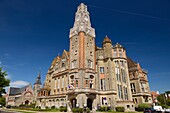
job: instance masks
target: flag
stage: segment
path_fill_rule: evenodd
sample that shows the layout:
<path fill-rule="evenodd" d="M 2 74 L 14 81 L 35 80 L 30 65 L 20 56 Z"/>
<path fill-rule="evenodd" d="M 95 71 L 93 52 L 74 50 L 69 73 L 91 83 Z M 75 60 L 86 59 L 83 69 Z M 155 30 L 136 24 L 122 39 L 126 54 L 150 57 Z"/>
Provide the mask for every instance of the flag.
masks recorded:
<path fill-rule="evenodd" d="M 73 85 L 69 85 L 68 88 L 70 89 L 74 89 L 74 86 Z"/>

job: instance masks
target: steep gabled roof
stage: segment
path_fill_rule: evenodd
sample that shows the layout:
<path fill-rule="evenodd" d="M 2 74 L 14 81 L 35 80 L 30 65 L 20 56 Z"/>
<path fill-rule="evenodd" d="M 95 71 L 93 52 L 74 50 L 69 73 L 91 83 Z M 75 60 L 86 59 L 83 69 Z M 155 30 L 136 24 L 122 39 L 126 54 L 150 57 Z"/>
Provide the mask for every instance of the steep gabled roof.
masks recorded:
<path fill-rule="evenodd" d="M 132 68 L 137 67 L 137 63 L 133 61 L 133 60 L 128 57 L 127 60 L 128 64 L 128 68 Z"/>
<path fill-rule="evenodd" d="M 31 85 L 31 84 L 28 85 L 21 88 L 11 87 L 10 87 L 9 91 L 10 89 L 9 95 L 17 95 L 22 93 L 27 90 L 25 89 Z"/>

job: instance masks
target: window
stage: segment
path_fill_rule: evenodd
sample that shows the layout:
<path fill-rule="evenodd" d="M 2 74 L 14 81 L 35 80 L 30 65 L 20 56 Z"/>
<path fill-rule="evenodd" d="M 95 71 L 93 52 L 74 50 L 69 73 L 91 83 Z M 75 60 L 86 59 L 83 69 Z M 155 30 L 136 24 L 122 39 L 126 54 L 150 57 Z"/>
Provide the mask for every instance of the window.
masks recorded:
<path fill-rule="evenodd" d="M 76 51 L 78 50 L 75 50 L 75 54 L 76 56 L 78 52 Z"/>
<path fill-rule="evenodd" d="M 119 50 L 119 57 L 122 57 L 122 50 Z"/>
<path fill-rule="evenodd" d="M 65 67 L 65 63 L 62 63 L 62 67 Z"/>
<path fill-rule="evenodd" d="M 60 87 L 60 78 L 58 78 L 58 90 Z"/>
<path fill-rule="evenodd" d="M 127 100 L 128 100 L 128 94 L 127 89 L 128 88 L 124 87 L 124 99 Z"/>
<path fill-rule="evenodd" d="M 102 105 L 107 105 L 107 101 L 106 97 L 102 97 Z"/>
<path fill-rule="evenodd" d="M 76 68 L 76 60 L 73 60 L 72 63 L 72 68 Z"/>
<path fill-rule="evenodd" d="M 123 94 L 122 89 L 122 85 L 119 85 L 118 83 L 117 88 L 118 86 L 118 91 L 119 99 L 123 99 Z"/>
<path fill-rule="evenodd" d="M 145 92 L 144 83 L 141 83 L 141 88 L 142 92 Z"/>
<path fill-rule="evenodd" d="M 119 67 L 119 62 L 117 61 L 115 61 L 115 67 Z"/>
<path fill-rule="evenodd" d="M 91 50 L 90 52 L 90 56 L 93 56 L 93 54 Z"/>
<path fill-rule="evenodd" d="M 122 80 L 125 84 L 126 82 L 126 74 L 124 69 L 121 69 L 122 76 Z"/>
<path fill-rule="evenodd" d="M 105 88 L 105 79 L 101 79 L 101 85 L 100 83 L 101 87 L 100 86 L 101 90 L 104 90 Z"/>
<path fill-rule="evenodd" d="M 56 88 L 56 84 L 57 86 L 56 82 L 56 78 L 55 81 L 54 85 L 55 83 L 54 88 L 55 90 Z"/>
<path fill-rule="evenodd" d="M 119 81 L 120 83 L 121 79 L 119 68 L 115 68 L 116 78 L 117 76 L 117 81 Z"/>
<path fill-rule="evenodd" d="M 135 77 L 135 73 L 133 71 L 132 76 L 134 79 Z"/>
<path fill-rule="evenodd" d="M 134 93 L 136 92 L 135 85 L 135 83 L 131 83 L 130 86 L 131 84 L 131 92 Z"/>
<path fill-rule="evenodd" d="M 144 96 L 143 99 L 144 97 L 145 102 L 148 102 L 148 96 Z"/>
<path fill-rule="evenodd" d="M 90 80 L 90 87 L 92 90 L 93 86 L 93 82 L 94 81 Z"/>
<path fill-rule="evenodd" d="M 135 103 L 138 103 L 138 101 L 136 97 L 135 99 Z"/>
<path fill-rule="evenodd" d="M 117 52 L 118 51 L 114 50 L 114 57 L 117 57 Z"/>
<path fill-rule="evenodd" d="M 85 84 L 86 82 L 86 87 L 88 87 L 88 80 L 86 80 L 86 81 Z"/>
<path fill-rule="evenodd" d="M 124 61 L 121 60 L 120 63 L 121 66 L 124 67 Z"/>
<path fill-rule="evenodd" d="M 64 77 L 62 77 L 62 88 L 64 88 Z"/>
<path fill-rule="evenodd" d="M 103 89 L 103 83 L 101 78 L 100 82 L 101 80 L 100 86 L 102 87 L 100 87 L 102 91 Z"/>
<path fill-rule="evenodd" d="M 104 67 L 100 67 L 100 73 L 102 73 L 103 75 L 104 71 Z"/>
<path fill-rule="evenodd" d="M 93 67 L 93 62 L 90 60 L 88 60 L 88 67 L 91 68 Z"/>

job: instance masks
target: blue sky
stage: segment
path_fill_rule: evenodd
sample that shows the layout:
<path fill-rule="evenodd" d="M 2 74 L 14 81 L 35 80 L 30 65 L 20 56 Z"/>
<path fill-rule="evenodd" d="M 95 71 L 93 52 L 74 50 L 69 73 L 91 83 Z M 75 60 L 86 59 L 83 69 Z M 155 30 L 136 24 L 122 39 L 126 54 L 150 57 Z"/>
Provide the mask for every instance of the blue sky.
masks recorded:
<path fill-rule="evenodd" d="M 113 44 L 118 42 L 124 46 L 127 51 L 127 55 L 135 61 L 140 63 L 142 67 L 149 71 L 148 76 L 151 91 L 153 90 L 163 92 L 170 89 L 169 83 L 170 77 L 170 44 L 170 1 L 168 0 L 103 0 L 60 0 L 9 0 L 0 0 L 0 64 L 8 73 L 12 83 L 12 86 L 24 85 L 28 82 L 33 84 L 34 83 L 39 71 L 41 70 L 42 81 L 44 81 L 46 73 L 53 59 L 59 54 L 61 55 L 64 49 L 69 50 L 69 29 L 73 26 L 75 13 L 78 5 L 82 2 L 88 6 L 88 11 L 90 12 L 91 22 L 96 31 L 96 45 L 101 46 L 103 39 L 106 35 L 112 40 Z"/>

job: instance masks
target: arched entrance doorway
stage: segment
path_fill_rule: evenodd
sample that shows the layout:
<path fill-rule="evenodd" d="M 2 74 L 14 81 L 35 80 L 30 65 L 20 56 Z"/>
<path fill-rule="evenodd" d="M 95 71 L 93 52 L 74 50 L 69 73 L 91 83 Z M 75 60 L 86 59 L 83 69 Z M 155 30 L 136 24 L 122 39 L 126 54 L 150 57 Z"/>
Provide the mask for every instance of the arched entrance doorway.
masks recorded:
<path fill-rule="evenodd" d="M 29 103 L 29 101 L 27 99 L 25 102 L 25 105 L 28 105 Z"/>
<path fill-rule="evenodd" d="M 92 110 L 92 106 L 93 100 L 89 98 L 87 100 L 87 107 L 91 110 Z"/>
<path fill-rule="evenodd" d="M 77 101 L 78 100 L 74 98 L 74 99 L 71 100 L 71 102 L 72 108 L 76 108 Z"/>

